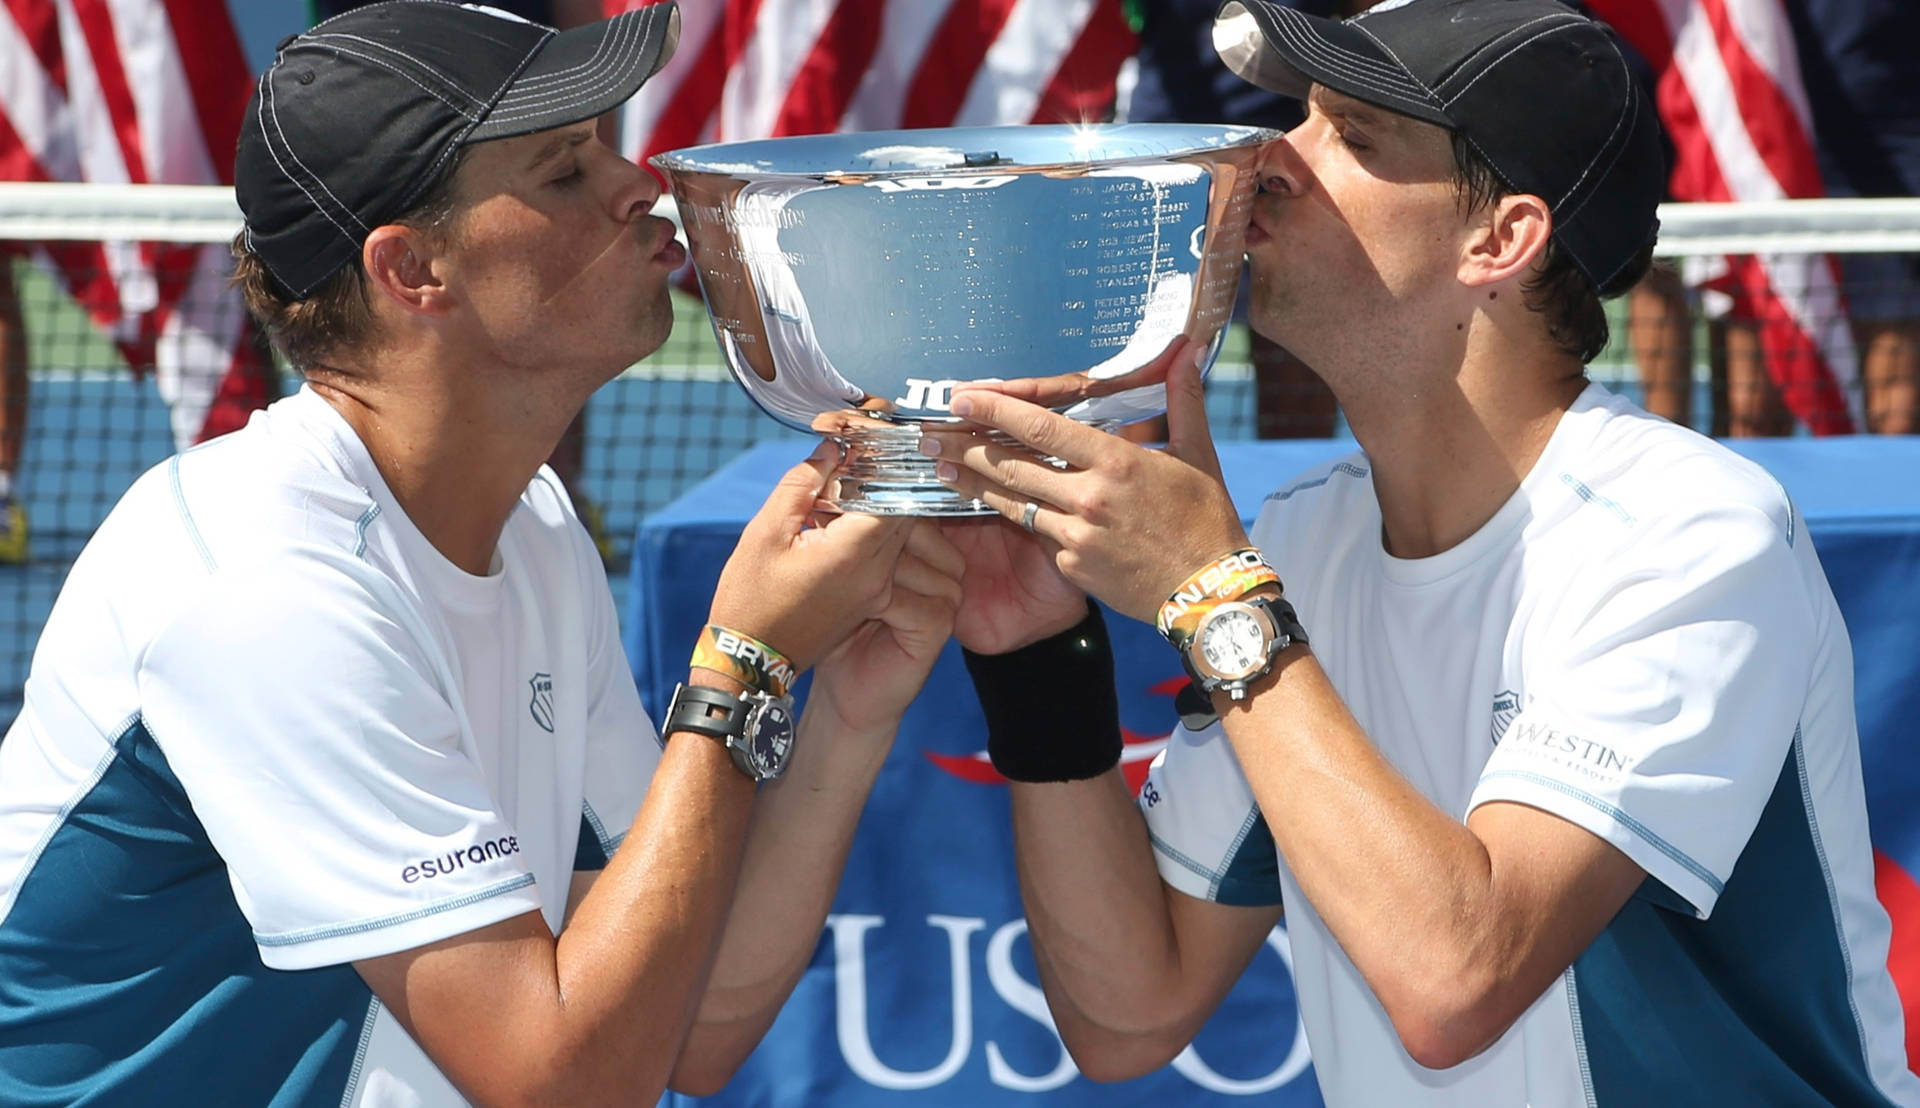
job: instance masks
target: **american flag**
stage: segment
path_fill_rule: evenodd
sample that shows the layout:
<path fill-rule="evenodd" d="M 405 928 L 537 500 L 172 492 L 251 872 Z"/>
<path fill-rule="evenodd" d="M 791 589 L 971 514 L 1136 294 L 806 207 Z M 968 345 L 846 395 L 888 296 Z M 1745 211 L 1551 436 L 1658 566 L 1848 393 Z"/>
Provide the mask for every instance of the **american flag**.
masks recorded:
<path fill-rule="evenodd" d="M 1114 102 L 1116 75 L 1137 44 L 1118 0 L 681 0 L 683 30 L 677 56 L 642 89 L 622 114 L 622 151 L 639 160 L 659 152 L 705 142 L 829 132 L 1036 122 L 1074 122 L 1102 118 Z M 607 0 L 609 11 L 641 7 L 654 0 Z"/>
<path fill-rule="evenodd" d="M 1784 0 L 1587 0 L 1591 9 L 1621 32 L 1659 74 L 1657 100 L 1676 152 L 1670 188 L 1675 201 L 1751 201 L 1824 196 L 1814 142 L 1814 132 Z M 1856 355 L 1834 260 L 1828 255 L 1766 255 L 1729 258 L 1725 280 L 1740 317 L 1757 320 L 1770 374 L 1792 414 L 1816 434 L 1847 434 L 1863 427 Z"/>
<path fill-rule="evenodd" d="M 232 184 L 233 149 L 252 83 L 224 0 L 0 0 L 0 180 L 152 184 Z M 175 440 L 183 446 L 237 427 L 266 397 L 266 382 L 241 305 L 227 285 L 232 263 L 225 246 L 101 243 L 45 244 L 37 250 L 137 371 L 152 365 L 160 393 L 170 406 Z"/>

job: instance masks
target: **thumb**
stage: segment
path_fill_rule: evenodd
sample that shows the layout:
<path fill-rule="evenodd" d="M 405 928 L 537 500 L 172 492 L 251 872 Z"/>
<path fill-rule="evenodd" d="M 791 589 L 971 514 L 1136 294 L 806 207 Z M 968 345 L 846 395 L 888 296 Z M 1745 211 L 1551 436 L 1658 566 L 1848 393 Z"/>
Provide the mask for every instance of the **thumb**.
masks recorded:
<path fill-rule="evenodd" d="M 841 448 L 835 441 L 827 440 L 822 442 L 807 458 L 783 475 L 767 499 L 757 519 L 783 535 L 791 537 L 799 534 L 818 507 L 819 497 L 842 460 Z"/>
<path fill-rule="evenodd" d="M 1221 472 L 1206 413 L 1204 386 L 1200 365 L 1210 349 L 1211 343 L 1194 342 L 1189 349 L 1183 350 L 1169 370 L 1166 383 L 1167 396 L 1168 452 L 1217 480 L 1221 480 Z"/>

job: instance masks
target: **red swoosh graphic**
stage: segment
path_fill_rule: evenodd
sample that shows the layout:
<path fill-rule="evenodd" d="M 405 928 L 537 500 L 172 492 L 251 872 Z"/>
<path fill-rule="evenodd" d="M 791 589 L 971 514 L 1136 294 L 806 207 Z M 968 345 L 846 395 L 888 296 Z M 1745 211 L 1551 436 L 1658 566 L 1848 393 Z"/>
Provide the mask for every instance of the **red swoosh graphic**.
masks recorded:
<path fill-rule="evenodd" d="M 1147 778 L 1152 761 L 1166 745 L 1168 735 L 1147 735 L 1131 730 L 1123 725 L 1121 729 L 1123 745 L 1121 764 L 1122 773 L 1131 790 L 1137 793 Z M 987 785 L 1005 785 L 1009 781 L 993 767 L 985 750 L 965 755 L 951 755 L 922 750 L 923 755 L 936 766 L 955 777 L 974 784 Z M 1172 697 L 1187 683 L 1187 677 L 1177 676 L 1154 684 L 1146 690 L 1152 695 Z"/>
<path fill-rule="evenodd" d="M 1891 939 L 1887 965 L 1899 994 L 1905 1015 L 1906 1043 L 1910 1069 L 1920 1062 L 1920 883 L 1888 855 L 1876 849 L 1874 853 L 1876 893 L 1891 918 Z"/>

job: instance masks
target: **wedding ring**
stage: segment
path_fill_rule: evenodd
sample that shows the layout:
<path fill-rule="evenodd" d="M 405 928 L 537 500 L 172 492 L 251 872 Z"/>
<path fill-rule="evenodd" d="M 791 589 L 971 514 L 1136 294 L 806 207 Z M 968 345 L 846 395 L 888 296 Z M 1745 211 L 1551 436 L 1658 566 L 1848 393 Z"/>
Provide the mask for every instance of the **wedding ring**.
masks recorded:
<path fill-rule="evenodd" d="M 1031 533 L 1035 530 L 1035 521 L 1039 507 L 1036 502 L 1028 501 L 1024 506 L 1020 520 L 1020 526 Z"/>

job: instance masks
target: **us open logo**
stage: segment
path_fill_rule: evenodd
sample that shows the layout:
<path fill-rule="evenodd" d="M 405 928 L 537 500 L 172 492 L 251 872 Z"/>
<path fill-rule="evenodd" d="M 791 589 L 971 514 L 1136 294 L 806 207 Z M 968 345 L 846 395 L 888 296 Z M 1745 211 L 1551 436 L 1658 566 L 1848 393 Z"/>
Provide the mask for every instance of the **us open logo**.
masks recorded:
<path fill-rule="evenodd" d="M 549 674 L 537 673 L 528 680 L 532 691 L 529 707 L 532 717 L 536 724 L 549 733 L 553 733 L 555 729 L 552 695 L 552 680 Z"/>

